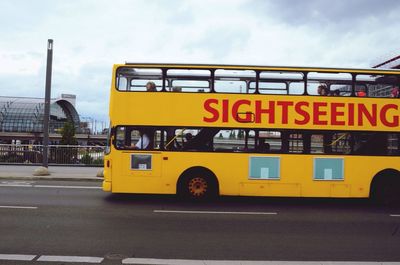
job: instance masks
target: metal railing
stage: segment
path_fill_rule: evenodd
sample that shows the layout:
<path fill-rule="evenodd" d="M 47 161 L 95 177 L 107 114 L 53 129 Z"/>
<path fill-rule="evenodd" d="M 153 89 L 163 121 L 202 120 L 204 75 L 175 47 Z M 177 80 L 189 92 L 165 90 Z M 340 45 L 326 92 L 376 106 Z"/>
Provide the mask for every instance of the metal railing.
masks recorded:
<path fill-rule="evenodd" d="M 98 166 L 103 166 L 105 146 L 87 146 L 53 145 L 49 145 L 48 150 L 48 164 L 69 165 Z M 32 145 L 10 144 L 0 144 L 0 164 L 42 164 L 43 160 L 43 145 Z"/>

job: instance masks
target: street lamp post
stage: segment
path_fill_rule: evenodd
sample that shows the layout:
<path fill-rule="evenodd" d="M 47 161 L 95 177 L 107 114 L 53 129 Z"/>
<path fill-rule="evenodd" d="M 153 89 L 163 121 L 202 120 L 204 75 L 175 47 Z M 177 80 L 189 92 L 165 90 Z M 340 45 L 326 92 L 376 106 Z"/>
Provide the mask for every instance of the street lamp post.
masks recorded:
<path fill-rule="evenodd" d="M 42 166 L 47 168 L 48 166 L 48 157 L 49 135 L 49 131 L 50 109 L 51 86 L 52 67 L 53 49 L 53 41 L 52 39 L 48 39 L 47 52 L 47 60 L 46 73 L 45 96 L 44 120 L 43 129 L 43 162 Z"/>

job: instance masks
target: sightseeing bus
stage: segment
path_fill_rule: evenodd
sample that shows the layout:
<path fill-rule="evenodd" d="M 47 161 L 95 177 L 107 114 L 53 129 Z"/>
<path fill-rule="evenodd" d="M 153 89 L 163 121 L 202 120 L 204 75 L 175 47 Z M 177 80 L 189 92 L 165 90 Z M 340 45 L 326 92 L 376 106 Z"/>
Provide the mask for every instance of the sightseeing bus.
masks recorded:
<path fill-rule="evenodd" d="M 116 193 L 177 194 L 186 198 L 197 199 L 211 198 L 220 195 L 253 196 L 364 198 L 370 197 L 380 201 L 392 201 L 399 198 L 400 190 L 400 113 L 398 93 L 400 81 L 400 71 L 392 70 L 332 68 L 223 65 L 158 64 L 126 63 L 113 66 L 109 111 L 110 121 L 109 140 L 105 157 L 103 191 Z"/>

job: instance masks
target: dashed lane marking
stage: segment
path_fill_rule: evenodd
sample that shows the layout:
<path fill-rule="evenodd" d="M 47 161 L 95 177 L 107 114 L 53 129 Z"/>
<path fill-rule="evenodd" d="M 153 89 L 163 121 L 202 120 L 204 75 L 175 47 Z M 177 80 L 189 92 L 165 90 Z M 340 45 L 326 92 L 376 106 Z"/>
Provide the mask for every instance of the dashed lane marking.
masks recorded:
<path fill-rule="evenodd" d="M 400 214 L 390 214 L 391 217 L 400 217 Z"/>
<path fill-rule="evenodd" d="M 37 256 L 35 255 L 29 255 L 11 254 L 0 254 L 0 260 L 5 260 L 22 261 L 31 261 Z"/>
<path fill-rule="evenodd" d="M 26 206 L 0 206 L 0 209 L 29 209 L 31 210 L 38 209 L 38 207 Z"/>
<path fill-rule="evenodd" d="M 37 261 L 57 262 L 72 262 L 91 263 L 100 263 L 105 259 L 101 257 L 94 257 L 74 256 L 55 256 L 43 255 L 42 257 L 41 255 Z"/>
<path fill-rule="evenodd" d="M 219 214 L 238 215 L 277 215 L 277 212 L 241 212 L 221 211 L 188 211 L 170 210 L 155 210 L 152 212 L 157 213 L 166 213 L 185 214 Z"/>
<path fill-rule="evenodd" d="M 102 189 L 102 187 L 96 186 L 65 186 L 49 185 L 33 185 L 33 187 L 38 188 L 56 188 L 73 189 Z"/>
<path fill-rule="evenodd" d="M 31 188 L 50 188 L 69 189 L 102 189 L 102 187 L 98 186 L 70 186 L 52 185 L 44 185 L 26 184 L 13 184 L 9 183 L 11 184 L 0 184 L 0 187 L 12 187 Z"/>

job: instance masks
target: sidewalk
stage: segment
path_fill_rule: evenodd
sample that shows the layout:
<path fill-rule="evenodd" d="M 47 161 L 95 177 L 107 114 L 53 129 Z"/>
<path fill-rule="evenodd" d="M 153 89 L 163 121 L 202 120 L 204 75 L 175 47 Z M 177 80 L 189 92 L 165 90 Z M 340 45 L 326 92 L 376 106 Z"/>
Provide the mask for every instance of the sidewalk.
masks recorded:
<path fill-rule="evenodd" d="M 97 176 L 98 172 L 102 170 L 102 167 L 88 167 L 66 166 L 49 166 L 48 169 L 51 175 L 47 176 L 34 176 L 33 174 L 35 169 L 36 169 L 40 166 L 24 165 L 0 165 L 0 179 L 10 179 L 37 180 L 41 179 L 44 180 L 82 180 L 97 181 L 101 181 L 104 179 Z"/>

